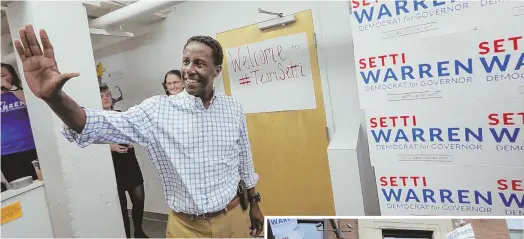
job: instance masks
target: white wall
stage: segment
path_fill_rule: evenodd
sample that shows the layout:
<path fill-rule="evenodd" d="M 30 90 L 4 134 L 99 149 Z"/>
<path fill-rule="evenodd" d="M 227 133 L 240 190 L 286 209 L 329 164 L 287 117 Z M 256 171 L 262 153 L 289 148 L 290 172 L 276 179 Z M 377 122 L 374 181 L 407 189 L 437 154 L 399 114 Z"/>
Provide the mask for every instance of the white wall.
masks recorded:
<path fill-rule="evenodd" d="M 317 36 L 318 52 L 323 88 L 326 113 L 330 135 L 336 130 L 347 129 L 348 134 L 358 134 L 358 129 L 352 126 L 360 123 L 360 111 L 353 58 L 353 47 L 351 38 L 350 19 L 348 3 L 343 1 L 323 2 L 274 2 L 270 1 L 256 2 L 251 1 L 247 2 L 213 2 L 193 1 L 180 4 L 174 12 L 169 15 L 168 19 L 155 25 L 149 34 L 126 40 L 118 44 L 98 50 L 95 54 L 95 58 L 103 58 L 124 51 L 126 70 L 126 84 L 121 86 L 125 96 L 124 106 L 128 107 L 151 96 L 164 93 L 159 83 L 163 80 L 163 74 L 169 70 L 179 68 L 182 56 L 182 49 L 187 39 L 194 35 L 207 35 L 214 36 L 218 33 L 257 23 L 273 17 L 258 13 L 258 8 L 270 11 L 281 12 L 289 14 L 311 9 L 313 13 L 315 32 Z M 163 192 L 158 182 L 157 176 L 147 159 L 147 155 L 144 150 L 138 149 L 137 155 L 142 161 L 141 165 L 146 182 L 146 211 L 165 213 L 167 209 L 163 197 Z M 216 83 L 217 89 L 223 90 L 220 77 Z M 353 169 L 337 169 L 346 170 L 350 174 Z"/>

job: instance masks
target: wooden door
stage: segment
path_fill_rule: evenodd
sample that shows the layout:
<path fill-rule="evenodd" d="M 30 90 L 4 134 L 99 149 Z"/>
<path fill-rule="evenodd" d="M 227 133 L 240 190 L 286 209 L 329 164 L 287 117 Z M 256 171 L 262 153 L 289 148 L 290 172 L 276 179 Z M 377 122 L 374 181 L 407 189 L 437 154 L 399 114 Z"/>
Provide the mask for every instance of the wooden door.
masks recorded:
<path fill-rule="evenodd" d="M 296 22 L 286 26 L 260 31 L 257 24 L 217 34 L 217 39 L 223 46 L 225 58 L 222 72 L 226 94 L 231 95 L 231 83 L 229 77 L 226 49 L 271 39 L 305 32 L 307 37 L 314 91 L 317 109 L 247 114 L 249 139 L 251 143 L 255 169 L 260 177 L 257 189 L 262 195 L 262 208 L 265 215 L 271 216 L 294 215 L 292 216 L 309 215 L 327 216 L 335 214 L 334 203 L 327 152 L 328 141 L 327 136 L 327 127 L 318 60 L 314 39 L 312 12 L 309 10 L 295 14 Z"/>

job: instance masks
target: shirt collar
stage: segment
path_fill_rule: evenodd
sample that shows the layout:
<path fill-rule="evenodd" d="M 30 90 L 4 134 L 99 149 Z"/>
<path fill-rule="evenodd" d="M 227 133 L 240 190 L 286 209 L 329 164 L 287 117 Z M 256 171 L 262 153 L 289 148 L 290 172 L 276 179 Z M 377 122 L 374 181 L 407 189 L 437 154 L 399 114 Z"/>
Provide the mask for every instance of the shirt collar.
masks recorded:
<path fill-rule="evenodd" d="M 201 101 L 202 100 L 198 97 L 194 97 L 196 96 L 191 95 L 187 92 L 185 88 L 183 89 L 185 90 L 174 96 L 187 97 L 191 98 L 197 102 Z M 213 84 L 213 95 L 210 102 L 212 104 L 215 99 L 216 99 L 218 94 L 219 94 L 216 90 L 215 86 Z"/>

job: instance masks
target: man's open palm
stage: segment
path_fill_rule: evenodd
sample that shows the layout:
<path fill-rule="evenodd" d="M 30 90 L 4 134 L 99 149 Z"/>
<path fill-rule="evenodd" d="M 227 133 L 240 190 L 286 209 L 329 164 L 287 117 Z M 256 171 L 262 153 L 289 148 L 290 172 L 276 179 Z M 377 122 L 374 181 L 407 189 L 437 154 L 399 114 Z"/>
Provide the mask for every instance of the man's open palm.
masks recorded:
<path fill-rule="evenodd" d="M 71 78 L 79 76 L 79 73 L 69 73 L 61 74 L 58 69 L 55 58 L 53 47 L 45 30 L 41 29 L 39 33 L 42 44 L 43 51 L 38 41 L 32 25 L 26 25 L 19 30 L 20 39 L 15 40 L 14 44 L 17 52 L 22 62 L 25 79 L 29 87 L 35 96 L 44 100 L 52 97 L 59 93 L 65 83 Z"/>

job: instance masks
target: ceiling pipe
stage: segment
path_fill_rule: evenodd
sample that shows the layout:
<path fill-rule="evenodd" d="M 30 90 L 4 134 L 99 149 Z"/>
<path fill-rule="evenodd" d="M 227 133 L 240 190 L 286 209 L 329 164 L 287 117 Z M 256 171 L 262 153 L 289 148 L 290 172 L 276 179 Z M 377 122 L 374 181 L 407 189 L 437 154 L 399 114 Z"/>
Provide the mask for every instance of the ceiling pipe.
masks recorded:
<path fill-rule="evenodd" d="M 119 24 L 133 19 L 140 15 L 147 14 L 153 14 L 157 12 L 173 6 L 179 3 L 178 1 L 160 1 L 142 0 L 133 3 L 102 16 L 92 20 L 89 24 L 91 28 L 103 28 Z"/>

